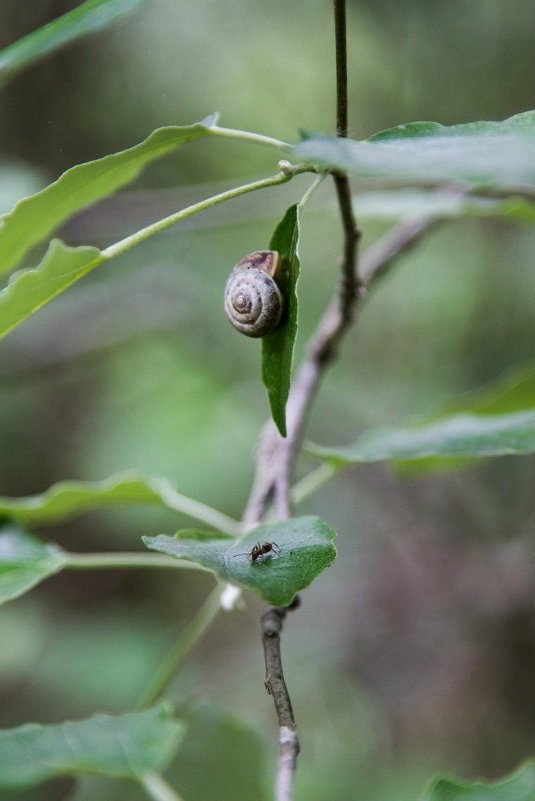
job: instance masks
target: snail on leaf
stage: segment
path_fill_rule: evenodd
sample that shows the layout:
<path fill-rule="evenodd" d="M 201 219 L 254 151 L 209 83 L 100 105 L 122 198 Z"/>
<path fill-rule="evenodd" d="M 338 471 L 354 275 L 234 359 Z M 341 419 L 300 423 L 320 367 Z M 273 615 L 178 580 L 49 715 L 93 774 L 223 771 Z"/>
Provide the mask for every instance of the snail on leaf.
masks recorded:
<path fill-rule="evenodd" d="M 275 331 L 281 322 L 284 309 L 284 297 L 278 284 L 281 274 L 281 258 L 277 251 L 263 250 L 253 252 L 239 261 L 230 273 L 225 290 L 225 311 L 228 319 L 237 330 L 250 337 L 262 337 Z"/>

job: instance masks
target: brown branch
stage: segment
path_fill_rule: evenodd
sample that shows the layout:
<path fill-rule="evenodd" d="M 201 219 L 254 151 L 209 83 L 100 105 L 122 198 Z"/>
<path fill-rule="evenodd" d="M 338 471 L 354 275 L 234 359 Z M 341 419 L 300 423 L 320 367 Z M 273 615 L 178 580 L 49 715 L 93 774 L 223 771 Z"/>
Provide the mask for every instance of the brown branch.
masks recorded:
<path fill-rule="evenodd" d="M 287 610 L 279 607 L 268 607 L 262 616 L 262 640 L 264 652 L 266 670 L 265 685 L 267 690 L 273 698 L 279 726 L 279 762 L 275 798 L 279 801 L 293 801 L 293 784 L 297 758 L 299 751 L 299 742 L 291 702 L 284 678 L 281 659 L 280 646 L 280 635 Z"/>

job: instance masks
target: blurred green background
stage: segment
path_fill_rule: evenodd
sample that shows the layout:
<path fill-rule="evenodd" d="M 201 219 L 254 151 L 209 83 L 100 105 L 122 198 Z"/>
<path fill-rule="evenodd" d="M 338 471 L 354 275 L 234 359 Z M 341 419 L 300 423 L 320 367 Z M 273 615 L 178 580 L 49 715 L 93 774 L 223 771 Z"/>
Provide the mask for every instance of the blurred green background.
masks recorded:
<path fill-rule="evenodd" d="M 338 530 L 339 561 L 304 595 L 304 605 L 287 622 L 283 644 L 285 667 L 301 734 L 298 798 L 318 801 L 413 801 L 435 770 L 494 776 L 512 768 L 535 749 L 535 626 L 532 569 L 535 460 L 499 459 L 445 475 L 399 477 L 382 465 L 361 467 L 338 478 L 302 505 Z M 303 194 L 311 178 L 301 177 L 284 186 L 213 209 L 90 275 L 4 340 L 0 347 L 0 495 L 30 495 L 63 478 L 98 479 L 128 467 L 171 478 L 178 489 L 239 518 L 252 480 L 255 442 L 268 410 L 259 375 L 259 343 L 238 336 L 223 318 L 222 295 L 228 270 L 246 253 L 266 246 L 283 211 Z M 331 4 L 320 0 L 263 3 L 258 0 L 152 0 L 141 13 L 32 67 L 4 89 L 0 106 L 0 211 L 7 211 L 16 199 L 44 185 L 71 165 L 132 145 L 162 124 L 188 124 L 219 109 L 223 124 L 294 140 L 299 128 L 334 131 L 334 76 Z M 445 223 L 399 263 L 370 295 L 322 390 L 310 422 L 309 437 L 320 443 L 347 443 L 366 427 L 434 413 L 452 400 L 533 358 L 535 294 L 534 237 L 530 227 L 493 220 Z M 133 707 L 170 645 L 213 586 L 209 577 L 137 570 L 60 575 L 0 611 L 0 727 L 83 717 L 97 710 L 120 712 Z M 349 3 L 350 131 L 357 139 L 399 122 L 427 118 L 447 124 L 478 119 L 499 119 L 535 107 L 535 5 L 528 0 L 453 0 L 449 2 L 363 0 Z M 262 603 L 249 597 L 243 613 L 221 616 L 175 681 L 170 696 L 192 721 L 184 753 L 173 768 L 177 788 L 188 801 L 267 799 L 276 753 L 274 713 L 265 689 L 257 624 Z M 217 140 L 199 140 L 148 170 L 135 186 L 71 221 L 60 234 L 70 244 L 107 245 L 141 226 L 216 191 L 277 170 L 270 150 Z M 330 182 L 323 182 L 303 219 L 300 352 L 335 284 L 341 230 Z M 73 551 L 136 550 L 142 534 L 171 533 L 191 521 L 150 508 L 99 513 L 41 532 Z M 0 48 L 78 4 L 61 0 L 0 0 Z M 135 789 L 108 784 L 79 797 L 102 801 L 136 801 Z M 59 801 L 74 792 L 67 780 L 17 798 Z M 385 231 L 385 224 L 365 223 L 363 248 Z M 297 469 L 303 475 L 315 462 L 304 456 Z"/>

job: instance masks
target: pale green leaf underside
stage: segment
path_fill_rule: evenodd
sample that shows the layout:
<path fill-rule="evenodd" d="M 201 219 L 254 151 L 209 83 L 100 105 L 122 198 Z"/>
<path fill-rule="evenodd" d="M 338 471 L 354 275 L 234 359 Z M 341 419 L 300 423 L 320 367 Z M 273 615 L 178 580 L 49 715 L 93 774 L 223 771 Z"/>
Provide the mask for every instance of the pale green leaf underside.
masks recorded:
<path fill-rule="evenodd" d="M 6 48 L 0 52 L 0 86 L 4 85 L 21 71 L 40 59 L 62 47 L 82 37 L 104 29 L 141 6 L 147 0 L 88 0 L 71 11 L 29 34 Z"/>
<path fill-rule="evenodd" d="M 535 763 L 529 762 L 506 779 L 494 782 L 477 781 L 473 782 L 462 782 L 454 779 L 444 778 L 435 781 L 420 801 L 535 801 Z"/>
<path fill-rule="evenodd" d="M 29 786 L 57 776 L 84 773 L 95 773 L 117 778 L 138 779 L 148 772 L 164 770 L 176 751 L 184 728 L 182 724 L 172 719 L 170 709 L 164 704 L 146 711 L 118 716 L 96 715 L 86 720 L 50 725 L 29 724 L 13 729 L 0 731 L 0 787 L 12 788 Z"/>
<path fill-rule="evenodd" d="M 507 455 L 527 455 L 535 452 L 535 409 L 511 414 L 491 415 L 459 414 L 418 427 L 382 428 L 365 433 L 352 445 L 332 448 L 312 446 L 311 452 L 334 467 L 341 468 L 357 463 L 396 460 L 416 460 L 436 457 L 455 458 L 493 457 Z"/>
<path fill-rule="evenodd" d="M 520 222 L 535 223 L 535 204 L 523 198 L 513 197 L 502 200 L 472 196 L 449 190 L 401 189 L 362 193 L 355 200 L 358 205 L 359 219 L 382 219 L 393 220 L 435 218 L 446 220 L 467 217 L 501 217 Z"/>
<path fill-rule="evenodd" d="M 258 593 L 270 603 L 280 606 L 288 606 L 299 591 L 310 585 L 313 580 L 336 559 L 336 551 L 333 541 L 336 533 L 316 516 L 294 518 L 273 524 L 261 526 L 239 540 L 229 543 L 220 539 L 208 540 L 205 534 L 194 532 L 180 532 L 174 537 L 163 535 L 142 538 L 148 548 L 179 558 L 193 561 L 209 569 L 221 580 Z M 250 559 L 251 548 L 258 542 L 277 543 L 279 552 L 272 552 L 254 562 Z"/>
<path fill-rule="evenodd" d="M 91 510 L 127 504 L 154 504 L 187 514 L 193 514 L 192 501 L 177 493 L 168 480 L 161 478 L 150 478 L 128 471 L 115 474 L 102 481 L 62 481 L 52 486 L 41 494 L 23 498 L 0 497 L 0 515 L 4 515 L 25 524 L 34 525 L 52 524 L 72 518 Z"/>
<path fill-rule="evenodd" d="M 67 558 L 63 551 L 56 545 L 44 542 L 28 534 L 12 524 L 4 523 L 0 528 L 0 604 L 18 597 L 31 589 L 46 578 L 59 572 L 67 564 Z"/>
<path fill-rule="evenodd" d="M 277 227 L 270 242 L 270 249 L 279 252 L 285 269 L 283 292 L 286 304 L 285 316 L 282 323 L 275 332 L 262 338 L 262 377 L 267 390 L 270 407 L 273 419 L 282 436 L 286 436 L 286 406 L 290 389 L 293 355 L 298 325 L 298 298 L 296 289 L 299 276 L 300 265 L 298 252 L 299 236 L 299 208 L 297 204 L 290 207 Z"/>
<path fill-rule="evenodd" d="M 183 127 L 173 126 L 157 129 L 142 142 L 133 147 L 69 169 L 56 181 L 41 191 L 20 201 L 9 214 L 4 216 L 0 225 L 0 272 L 9 272 L 30 249 L 44 240 L 67 219 L 80 210 L 110 195 L 136 178 L 144 167 L 188 141 L 207 134 L 215 121 L 213 117 L 202 122 Z"/>
<path fill-rule="evenodd" d="M 363 176 L 378 177 L 397 183 L 413 184 L 424 183 L 458 183 L 473 188 L 513 191 L 518 188 L 530 191 L 535 189 L 535 112 L 527 112 L 501 122 L 479 122 L 449 127 L 427 122 L 412 123 L 384 131 L 365 141 L 360 141 L 318 134 L 312 134 L 294 148 L 293 159 L 322 167 L 347 171 Z"/>

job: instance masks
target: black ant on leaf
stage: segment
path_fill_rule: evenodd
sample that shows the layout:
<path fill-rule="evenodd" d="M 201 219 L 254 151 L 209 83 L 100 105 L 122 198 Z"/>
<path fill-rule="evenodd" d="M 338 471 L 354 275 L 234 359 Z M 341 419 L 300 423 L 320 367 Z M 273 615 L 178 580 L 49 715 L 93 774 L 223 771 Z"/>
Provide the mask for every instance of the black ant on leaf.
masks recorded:
<path fill-rule="evenodd" d="M 278 556 L 280 553 L 280 549 L 276 542 L 266 542 L 262 544 L 259 542 L 253 546 L 250 552 L 245 552 L 233 555 L 231 558 L 246 555 L 250 556 L 252 564 L 262 557 L 273 552 Z"/>

